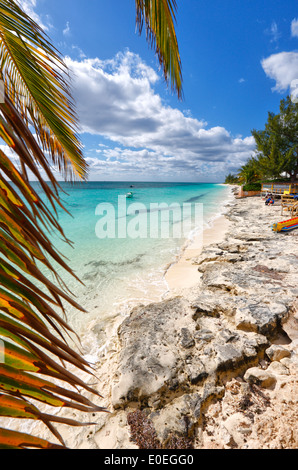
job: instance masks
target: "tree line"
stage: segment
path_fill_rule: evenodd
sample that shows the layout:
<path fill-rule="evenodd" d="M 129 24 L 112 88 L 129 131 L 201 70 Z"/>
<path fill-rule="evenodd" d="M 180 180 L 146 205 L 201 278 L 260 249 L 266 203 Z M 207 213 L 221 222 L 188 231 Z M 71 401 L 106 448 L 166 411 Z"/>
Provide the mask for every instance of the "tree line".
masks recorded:
<path fill-rule="evenodd" d="M 263 130 L 251 130 L 256 143 L 256 148 L 255 152 L 248 160 L 245 164 L 241 166 L 236 174 L 229 173 L 225 179 L 225 184 L 242 184 L 257 187 L 261 182 L 272 181 L 285 181 L 293 183 L 297 181 L 298 169 L 298 104 L 293 101 L 289 95 L 287 98 L 281 100 L 278 114 L 268 112 L 268 119 Z"/>

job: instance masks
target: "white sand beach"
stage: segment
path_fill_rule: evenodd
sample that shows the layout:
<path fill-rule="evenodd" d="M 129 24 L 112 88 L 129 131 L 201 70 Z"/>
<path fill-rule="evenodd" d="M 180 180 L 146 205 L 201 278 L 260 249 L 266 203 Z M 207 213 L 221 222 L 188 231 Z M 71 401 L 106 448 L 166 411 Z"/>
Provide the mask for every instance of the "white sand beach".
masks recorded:
<path fill-rule="evenodd" d="M 168 269 L 166 275 L 169 291 L 163 300 L 135 307 L 128 317 L 121 320 L 117 331 L 95 365 L 95 372 L 98 382 L 86 375 L 84 379 L 94 386 L 103 396 L 98 405 L 107 407 L 108 413 L 97 413 L 92 416 L 93 425 L 72 429 L 63 425 L 56 425 L 69 448 L 84 449 L 139 449 L 137 443 L 131 441 L 132 431 L 127 421 L 129 414 L 142 409 L 153 427 L 160 444 L 164 447 L 172 435 L 191 440 L 194 449 L 274 449 L 297 448 L 298 444 L 298 331 L 297 278 L 298 256 L 298 230 L 285 234 L 277 234 L 271 231 L 271 224 L 281 219 L 279 206 L 267 207 L 260 197 L 231 200 L 225 214 L 215 220 L 212 226 L 205 230 L 203 240 L 197 239 L 187 246 L 179 260 Z M 62 415 L 89 422 L 90 416 L 77 412 L 63 410 Z M 32 430 L 42 437 L 53 439 L 45 427 L 38 423 Z"/>
<path fill-rule="evenodd" d="M 271 223 L 280 219 L 280 210 L 278 206 L 267 208 L 259 197 L 232 201 L 228 214 L 217 219 L 211 228 L 205 231 L 203 245 L 197 240 L 188 246 L 177 263 L 168 270 L 166 277 L 171 290 L 158 315 L 154 316 L 159 304 L 134 310 L 129 321 L 119 329 L 118 350 L 114 352 L 115 375 L 111 374 L 107 386 L 112 414 L 102 419 L 102 427 L 90 438 L 81 443 L 82 448 L 95 445 L 101 448 L 138 448 L 130 439 L 130 430 L 127 424 L 127 414 L 147 404 L 147 411 L 161 440 L 170 432 L 182 432 L 179 417 L 191 397 L 206 395 L 206 408 L 202 407 L 199 415 L 196 407 L 188 406 L 189 420 L 194 422 L 194 448 L 242 448 L 246 449 L 297 448 L 297 367 L 298 363 L 297 348 L 297 285 L 298 233 L 294 231 L 288 235 L 272 233 Z M 195 347 L 200 353 L 200 362 L 204 357 L 204 350 L 198 341 L 202 341 L 205 334 L 211 337 L 208 353 L 207 380 L 190 385 L 185 396 L 172 392 L 165 396 L 163 377 L 170 383 L 173 377 L 171 366 L 180 370 L 178 390 L 187 389 L 186 371 L 199 367 Z M 149 355 L 145 365 L 139 369 L 131 360 L 128 343 L 130 335 L 135 344 L 137 335 L 143 338 L 142 343 L 146 343 L 147 328 L 152 329 L 149 318 L 154 322 L 163 315 L 167 304 L 170 316 L 178 314 L 176 322 L 162 321 L 157 326 L 165 325 L 165 335 L 155 335 L 155 344 L 144 346 L 143 353 Z M 187 363 L 179 369 L 176 358 L 171 362 L 171 354 L 181 354 L 179 328 L 184 327 L 192 336 L 193 328 L 193 310 L 195 304 L 202 315 L 200 327 L 201 335 L 194 333 L 196 345 L 186 349 L 188 358 L 192 357 L 192 364 Z M 164 369 L 156 383 L 156 387 L 149 385 L 146 367 L 150 360 L 157 361 L 155 349 L 159 347 L 164 354 L 159 360 L 159 366 Z M 137 332 L 133 330 L 139 312 L 144 315 L 148 314 L 148 324 L 144 323 L 144 330 Z M 240 335 L 238 339 L 226 344 L 230 335 Z M 145 387 L 143 391 L 139 373 L 143 374 Z M 259 306 L 259 318 L 251 309 Z M 188 315 L 187 302 L 191 302 L 192 312 Z M 161 344 L 168 339 L 168 349 Z M 121 398 L 129 391 L 130 398 Z M 222 366 L 224 373 L 215 372 Z M 132 394 L 136 380 L 136 395 Z M 213 361 L 217 364 L 213 369 L 211 365 Z M 214 385 L 214 375 L 217 383 L 220 387 Z M 139 343 L 134 351 L 138 354 Z M 235 344 L 232 350 L 228 344 Z M 127 348 L 128 355 L 121 348 Z M 215 305 L 217 310 L 212 314 Z"/>
<path fill-rule="evenodd" d="M 169 287 L 169 294 L 173 295 L 182 289 L 189 288 L 197 284 L 200 278 L 200 274 L 197 269 L 196 265 L 191 262 L 193 258 L 200 255 L 204 247 L 214 243 L 218 243 L 224 240 L 225 235 L 230 225 L 230 223 L 224 215 L 222 215 L 213 221 L 211 227 L 205 228 L 202 235 L 198 236 L 192 241 L 188 245 L 183 251 L 178 261 L 172 264 L 167 271 L 165 277 L 167 283 Z"/>

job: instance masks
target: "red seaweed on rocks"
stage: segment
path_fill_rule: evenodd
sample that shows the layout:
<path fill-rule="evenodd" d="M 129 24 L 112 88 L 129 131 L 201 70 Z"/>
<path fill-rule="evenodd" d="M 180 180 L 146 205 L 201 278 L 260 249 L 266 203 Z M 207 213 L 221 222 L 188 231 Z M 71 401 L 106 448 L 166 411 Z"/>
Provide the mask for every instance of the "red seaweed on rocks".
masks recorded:
<path fill-rule="evenodd" d="M 176 435 L 171 435 L 163 446 L 157 437 L 156 432 L 152 423 L 144 411 L 138 410 L 128 414 L 127 420 L 131 430 L 131 441 L 138 445 L 139 449 L 192 449 L 193 447 L 192 441 L 191 439 Z"/>

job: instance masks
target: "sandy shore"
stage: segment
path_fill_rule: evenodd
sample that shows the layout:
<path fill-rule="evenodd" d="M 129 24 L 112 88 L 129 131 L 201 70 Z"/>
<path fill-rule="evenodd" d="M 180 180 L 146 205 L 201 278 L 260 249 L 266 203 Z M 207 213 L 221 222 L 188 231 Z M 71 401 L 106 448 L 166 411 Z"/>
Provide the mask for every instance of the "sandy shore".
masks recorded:
<path fill-rule="evenodd" d="M 266 207 L 260 198 L 253 197 L 240 200 L 232 200 L 225 214 L 215 219 L 211 227 L 206 229 L 202 238 L 198 237 L 187 246 L 178 261 L 168 268 L 166 275 L 169 291 L 164 301 L 136 307 L 123 321 L 96 365 L 97 389 L 103 396 L 99 404 L 106 407 L 110 414 L 98 413 L 92 417 L 95 425 L 76 429 L 56 425 L 70 449 L 139 449 L 131 440 L 131 430 L 127 422 L 128 413 L 144 408 L 161 442 L 165 442 L 168 435 L 191 436 L 195 449 L 277 449 L 298 447 L 298 409 L 297 404 L 298 378 L 298 288 L 297 283 L 298 251 L 298 231 L 283 235 L 273 234 L 271 224 L 280 219 L 280 206 Z M 32 432 L 53 442 L 53 436 L 38 422 Z M 79 412 L 63 410 L 63 415 L 86 422 L 90 417 Z M 84 379 L 94 386 L 94 379 L 86 375 Z"/>
<path fill-rule="evenodd" d="M 195 286 L 200 281 L 200 274 L 196 266 L 192 263 L 192 259 L 200 255 L 204 247 L 214 243 L 219 243 L 224 240 L 226 232 L 229 228 L 230 224 L 229 220 L 223 215 L 222 215 L 213 221 L 211 227 L 205 228 L 202 235 L 195 238 L 183 251 L 178 261 L 172 264 L 166 272 L 165 279 L 169 287 L 169 295 L 173 295 L 179 293 L 181 290 Z"/>
<path fill-rule="evenodd" d="M 146 405 L 147 413 L 161 441 L 169 432 L 184 433 L 182 423 L 185 412 L 195 432 L 195 449 L 266 448 L 298 448 L 297 388 L 298 343 L 297 318 L 297 270 L 298 248 L 296 233 L 278 236 L 272 232 L 271 225 L 280 219 L 280 207 L 265 207 L 260 197 L 233 201 L 227 214 L 215 220 L 212 226 L 204 232 L 203 240 L 199 237 L 187 246 L 179 260 L 168 269 L 166 276 L 170 291 L 165 301 L 134 309 L 118 330 L 119 336 L 111 357 L 115 362 L 102 370 L 109 373 L 109 379 L 106 383 L 107 397 L 113 415 L 102 419 L 102 424 L 92 440 L 86 440 L 79 445 L 89 448 L 95 444 L 102 449 L 137 449 L 136 445 L 130 441 L 130 430 L 127 424 L 127 413 Z M 208 406 L 200 411 L 202 421 L 198 419 L 197 397 L 205 397 Z M 201 383 L 196 377 L 198 373 L 209 378 Z M 194 308 L 199 310 L 198 320 L 194 321 Z M 278 329 L 278 324 L 283 324 L 283 331 L 276 336 Z M 174 379 L 173 393 L 166 390 L 172 383 Z"/>

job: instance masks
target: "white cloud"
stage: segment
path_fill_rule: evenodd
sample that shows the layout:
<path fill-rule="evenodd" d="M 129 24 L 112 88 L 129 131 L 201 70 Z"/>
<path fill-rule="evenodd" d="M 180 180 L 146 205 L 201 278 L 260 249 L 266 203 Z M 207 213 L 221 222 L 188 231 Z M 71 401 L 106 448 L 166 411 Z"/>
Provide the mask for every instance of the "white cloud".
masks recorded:
<path fill-rule="evenodd" d="M 298 79 L 298 52 L 282 52 L 280 53 L 271 55 L 271 56 L 265 59 L 261 62 L 263 68 L 267 76 L 272 79 L 276 81 L 276 86 L 272 89 L 275 91 L 284 92 L 290 87 L 293 80 Z"/>
<path fill-rule="evenodd" d="M 292 37 L 298 37 L 298 19 L 294 18 L 291 24 L 291 31 Z"/>
<path fill-rule="evenodd" d="M 265 30 L 265 34 L 269 35 L 271 37 L 270 42 L 273 43 L 277 44 L 280 37 L 281 37 L 281 33 L 279 31 L 276 21 L 273 21 L 271 24 L 270 28 L 269 28 Z"/>
<path fill-rule="evenodd" d="M 271 25 L 271 27 L 270 32 L 272 37 L 271 42 L 277 42 L 281 35 L 279 32 L 277 24 L 274 20 Z"/>
<path fill-rule="evenodd" d="M 183 173 L 183 180 L 191 179 L 196 176 L 204 174 L 208 178 L 211 174 L 215 174 L 219 178 L 228 171 L 236 171 L 251 155 L 255 147 L 253 136 L 242 140 L 241 138 L 232 140 L 229 147 L 226 147 L 226 153 L 222 159 L 222 154 L 217 160 L 213 158 L 208 159 L 208 155 L 204 154 L 203 147 L 201 156 L 188 153 L 179 152 L 176 156 L 166 152 L 162 153 L 158 150 L 142 149 L 132 149 L 116 147 L 114 148 L 101 148 L 96 151 L 98 157 L 87 157 L 87 161 L 90 167 L 90 171 L 94 178 L 97 175 L 113 178 L 116 173 L 121 175 L 124 173 L 128 176 L 132 176 L 136 175 L 141 179 L 157 177 L 162 179 L 166 179 Z M 214 152 L 218 143 L 214 142 Z"/>
<path fill-rule="evenodd" d="M 80 59 L 83 59 L 87 57 L 83 50 L 79 47 L 75 45 L 72 45 L 71 47 L 72 51 L 73 51 L 77 54 Z"/>
<path fill-rule="evenodd" d="M 104 62 L 97 58 L 78 61 L 66 58 L 66 63 L 73 75 L 73 90 L 82 132 L 102 136 L 115 143 L 110 146 L 115 148 L 98 148 L 95 155 L 90 154 L 91 174 L 101 174 L 131 173 L 148 175 L 155 171 L 157 175 L 183 174 L 194 177 L 194 172 L 200 173 L 205 168 L 221 168 L 225 165 L 235 165 L 239 168 L 253 152 L 255 145 L 253 138 L 236 139 L 223 127 L 208 128 L 206 122 L 189 116 L 189 111 L 182 112 L 178 109 L 165 105 L 161 98 L 154 90 L 154 85 L 158 82 L 159 78 L 155 71 L 141 60 L 136 54 L 127 51 L 118 55 L 113 59 Z"/>
<path fill-rule="evenodd" d="M 37 0 L 16 0 L 16 2 L 30 18 L 38 24 L 44 31 L 48 31 L 50 27 L 48 23 L 47 25 L 42 21 L 41 16 L 37 14 L 35 10 L 37 5 Z"/>
<path fill-rule="evenodd" d="M 154 85 L 158 82 L 159 78 L 155 71 L 144 63 L 138 56 L 128 51 L 108 61 L 92 59 L 73 60 L 67 57 L 66 62 L 73 75 L 73 92 L 80 121 L 81 132 L 95 136 L 102 136 L 108 139 L 104 144 L 99 142 L 95 149 L 85 149 L 85 155 L 90 168 L 90 179 L 122 180 L 201 181 L 222 181 L 225 174 L 231 171 L 235 171 L 254 153 L 255 143 L 253 137 L 234 137 L 223 127 L 209 127 L 205 121 L 196 119 L 190 115 L 189 110 L 182 111 L 164 104 L 161 98 L 154 90 Z"/>
<path fill-rule="evenodd" d="M 71 33 L 70 24 L 71 23 L 67 22 L 64 30 L 63 31 L 63 35 L 65 36 L 69 36 Z"/>
<path fill-rule="evenodd" d="M 5 144 L 0 144 L 0 149 L 17 167 L 19 164 L 19 159 L 17 155 L 12 149 L 12 148 Z"/>

